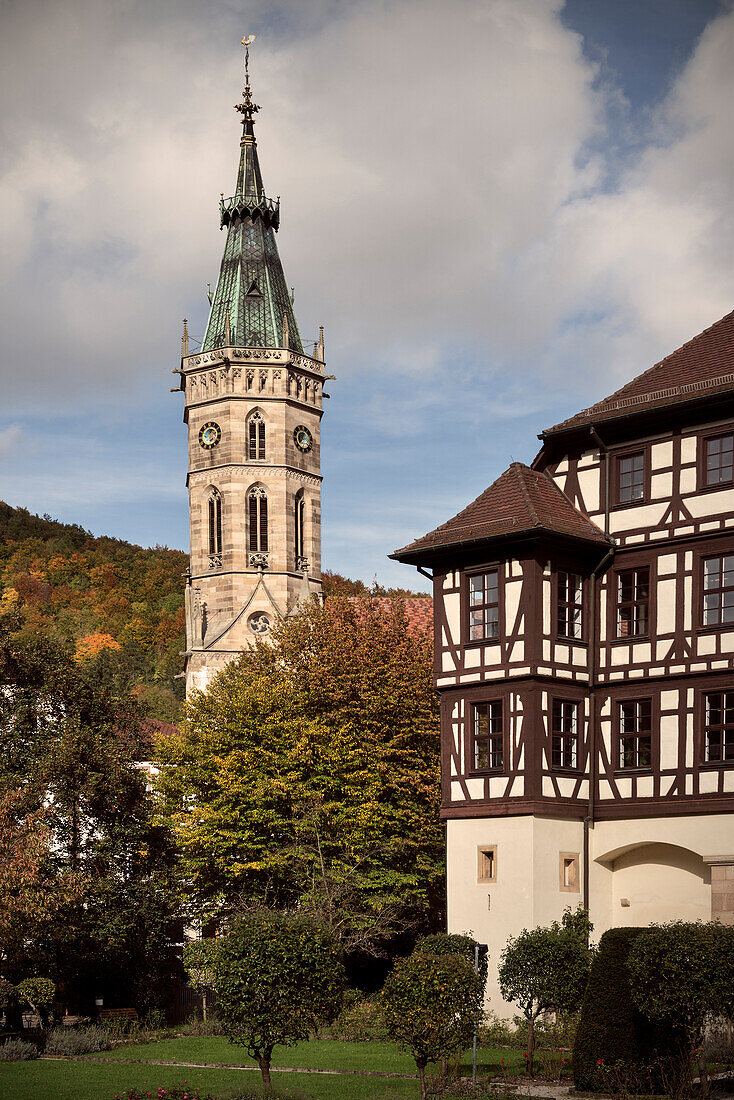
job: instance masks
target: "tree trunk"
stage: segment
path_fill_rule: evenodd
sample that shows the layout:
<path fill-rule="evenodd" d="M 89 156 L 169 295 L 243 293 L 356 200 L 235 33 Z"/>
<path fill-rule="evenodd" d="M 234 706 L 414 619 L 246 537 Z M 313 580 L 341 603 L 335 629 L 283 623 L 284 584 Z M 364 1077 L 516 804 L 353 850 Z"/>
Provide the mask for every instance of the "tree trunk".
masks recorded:
<path fill-rule="evenodd" d="M 426 1100 L 426 1090 L 425 1067 L 426 1063 L 421 1061 L 416 1061 L 418 1071 L 420 1090 L 420 1100 Z"/>
<path fill-rule="evenodd" d="M 206 1023 L 207 1019 L 207 993 L 205 989 L 202 992 L 202 1012 L 203 1022 Z"/>
<path fill-rule="evenodd" d="M 535 1018 L 531 1015 L 528 1019 L 529 1028 L 528 1031 L 527 1066 L 527 1072 L 529 1076 L 533 1076 L 533 1066 L 535 1046 L 535 1029 L 534 1031 Z"/>
<path fill-rule="evenodd" d="M 259 1057 L 257 1059 L 261 1072 L 264 1090 L 268 1094 L 272 1093 L 272 1084 L 270 1071 L 271 1057 L 271 1053 L 270 1055 Z"/>

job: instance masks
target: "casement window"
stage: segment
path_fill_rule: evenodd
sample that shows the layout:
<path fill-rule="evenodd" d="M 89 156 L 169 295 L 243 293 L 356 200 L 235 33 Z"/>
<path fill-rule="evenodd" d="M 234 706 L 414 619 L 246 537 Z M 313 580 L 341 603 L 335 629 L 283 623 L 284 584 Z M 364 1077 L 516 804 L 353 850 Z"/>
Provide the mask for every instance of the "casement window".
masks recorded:
<path fill-rule="evenodd" d="M 305 514 L 305 502 L 303 490 L 300 490 L 295 497 L 294 510 L 295 544 L 295 549 L 296 569 L 304 556 L 304 536 Z"/>
<path fill-rule="evenodd" d="M 497 569 L 482 573 L 470 575 L 468 600 L 469 604 L 469 641 L 476 641 L 499 638 L 499 574 Z"/>
<path fill-rule="evenodd" d="M 649 624 L 649 603 L 650 597 L 649 566 L 620 571 L 617 577 L 617 637 L 622 638 L 648 635 Z"/>
<path fill-rule="evenodd" d="M 222 552 L 222 507 L 221 496 L 218 490 L 212 486 L 209 493 L 207 504 L 208 536 L 209 558 L 219 557 Z"/>
<path fill-rule="evenodd" d="M 495 882 L 497 878 L 497 845 L 488 847 L 479 847 L 477 850 L 477 883 Z"/>
<path fill-rule="evenodd" d="M 583 626 L 582 616 L 583 612 L 583 581 L 580 575 L 564 571 L 558 572 L 557 619 L 557 633 L 559 637 L 574 639 L 581 639 Z"/>
<path fill-rule="evenodd" d="M 504 765 L 504 746 L 503 705 L 501 699 L 473 706 L 473 727 L 472 752 L 473 770 L 478 771 L 501 770 Z"/>
<path fill-rule="evenodd" d="M 703 626 L 718 626 L 726 624 L 734 624 L 734 554 L 705 558 L 703 564 Z"/>
<path fill-rule="evenodd" d="M 265 422 L 260 412 L 254 411 L 248 419 L 248 454 L 249 460 L 264 460 L 266 456 L 266 451 L 265 447 L 266 435 Z"/>
<path fill-rule="evenodd" d="M 268 549 L 268 503 L 264 488 L 255 486 L 248 492 L 249 548 L 250 552 L 261 552 L 266 553 Z"/>
<path fill-rule="evenodd" d="M 703 440 L 704 451 L 703 460 L 703 479 L 705 487 L 731 483 L 734 479 L 734 434 L 727 434 Z"/>
<path fill-rule="evenodd" d="M 623 769 L 637 769 L 650 768 L 652 761 L 652 707 L 650 699 L 639 699 L 619 702 L 619 747 L 618 768 Z"/>
<path fill-rule="evenodd" d="M 645 495 L 645 455 L 643 451 L 637 453 L 618 457 L 616 465 L 617 473 L 617 499 L 620 504 L 629 503 L 643 500 Z"/>
<path fill-rule="evenodd" d="M 706 693 L 704 697 L 704 758 L 707 763 L 734 762 L 734 691 Z"/>
<path fill-rule="evenodd" d="M 578 756 L 579 703 L 573 701 L 554 699 L 552 705 L 552 768 L 567 769 L 576 769 Z"/>

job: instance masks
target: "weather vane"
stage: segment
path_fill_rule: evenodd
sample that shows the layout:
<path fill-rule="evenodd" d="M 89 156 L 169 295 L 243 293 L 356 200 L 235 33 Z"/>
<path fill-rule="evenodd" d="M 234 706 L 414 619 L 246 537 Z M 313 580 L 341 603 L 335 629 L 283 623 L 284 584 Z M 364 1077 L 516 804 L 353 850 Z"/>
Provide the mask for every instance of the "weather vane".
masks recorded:
<path fill-rule="evenodd" d="M 256 37 L 254 34 L 243 36 L 241 41 L 245 49 L 245 81 L 246 85 L 249 85 L 249 46 L 255 41 Z"/>
<path fill-rule="evenodd" d="M 252 117 L 253 113 L 259 110 L 258 105 L 252 103 L 250 86 L 249 81 L 249 47 L 255 40 L 256 36 L 253 34 L 244 36 L 241 41 L 245 51 L 245 61 L 244 65 L 245 77 L 245 84 L 243 96 L 244 103 L 235 105 L 235 109 L 244 115 L 246 120 L 252 121 Z"/>

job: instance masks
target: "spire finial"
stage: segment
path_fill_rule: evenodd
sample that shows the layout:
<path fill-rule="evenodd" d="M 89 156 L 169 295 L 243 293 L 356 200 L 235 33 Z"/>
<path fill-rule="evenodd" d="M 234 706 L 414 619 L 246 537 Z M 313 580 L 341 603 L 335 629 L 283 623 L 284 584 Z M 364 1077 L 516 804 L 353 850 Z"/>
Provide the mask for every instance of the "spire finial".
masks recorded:
<path fill-rule="evenodd" d="M 244 68 L 245 80 L 242 103 L 235 105 L 235 109 L 243 115 L 244 137 L 254 139 L 253 126 L 253 115 L 260 109 L 258 105 L 252 102 L 251 90 L 249 79 L 249 47 L 255 41 L 256 35 L 247 35 L 242 38 L 242 44 L 245 49 L 245 57 Z"/>
<path fill-rule="evenodd" d="M 189 354 L 189 340 L 187 324 L 187 319 L 183 318 L 183 329 L 181 347 L 181 357 L 183 358 Z"/>

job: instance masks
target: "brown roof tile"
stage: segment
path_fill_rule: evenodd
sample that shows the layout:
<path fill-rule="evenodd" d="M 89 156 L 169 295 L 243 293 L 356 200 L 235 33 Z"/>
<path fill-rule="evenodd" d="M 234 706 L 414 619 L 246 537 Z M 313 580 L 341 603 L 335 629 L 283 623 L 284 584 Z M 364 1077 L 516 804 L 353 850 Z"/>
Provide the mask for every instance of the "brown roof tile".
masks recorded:
<path fill-rule="evenodd" d="M 586 424 L 670 404 L 683 402 L 711 393 L 734 390 L 734 310 L 646 371 L 603 400 L 545 431 L 543 435 L 564 431 Z"/>
<path fill-rule="evenodd" d="M 431 595 L 412 597 L 390 596 L 373 596 L 369 594 L 364 596 L 352 596 L 346 597 L 353 602 L 368 600 L 373 604 L 377 604 L 383 611 L 387 611 L 397 600 L 403 603 L 408 626 L 417 633 L 432 635 L 433 627 L 433 601 Z"/>
<path fill-rule="evenodd" d="M 515 462 L 487 489 L 466 508 L 438 528 L 391 555 L 399 559 L 416 551 L 490 539 L 500 536 L 537 530 L 545 530 L 593 542 L 607 543 L 605 535 L 585 514 L 579 511 L 547 475 L 531 469 L 523 464 Z"/>

